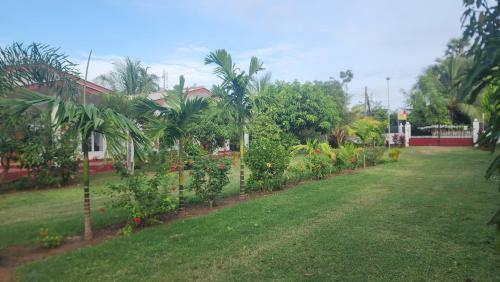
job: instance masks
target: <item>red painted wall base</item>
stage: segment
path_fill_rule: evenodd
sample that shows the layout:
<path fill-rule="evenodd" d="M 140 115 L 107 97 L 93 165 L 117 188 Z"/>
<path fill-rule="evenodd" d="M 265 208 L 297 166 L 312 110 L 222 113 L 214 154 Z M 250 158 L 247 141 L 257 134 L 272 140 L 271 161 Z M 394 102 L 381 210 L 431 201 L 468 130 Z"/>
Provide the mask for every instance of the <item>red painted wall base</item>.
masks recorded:
<path fill-rule="evenodd" d="M 429 137 L 424 137 L 422 138 L 410 138 L 409 142 L 411 147 L 412 146 L 469 146 L 473 147 L 473 139 L 470 137 L 465 137 L 467 138 L 461 137 L 452 138 L 448 137 L 441 138 Z"/>

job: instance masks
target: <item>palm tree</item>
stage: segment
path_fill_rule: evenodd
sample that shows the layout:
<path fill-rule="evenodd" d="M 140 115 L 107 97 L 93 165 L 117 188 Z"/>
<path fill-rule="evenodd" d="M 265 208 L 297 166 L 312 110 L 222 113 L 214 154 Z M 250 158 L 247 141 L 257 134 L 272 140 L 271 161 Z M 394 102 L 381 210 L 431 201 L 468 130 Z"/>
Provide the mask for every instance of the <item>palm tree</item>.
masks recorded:
<path fill-rule="evenodd" d="M 146 125 L 146 131 L 155 139 L 165 138 L 172 141 L 177 142 L 178 146 L 179 166 L 178 164 L 179 199 L 179 209 L 182 213 L 185 205 L 184 192 L 184 163 L 183 159 L 184 151 L 184 143 L 190 138 L 190 129 L 199 117 L 203 110 L 208 109 L 208 103 L 205 99 L 198 97 L 190 99 L 187 96 L 187 91 L 183 92 L 185 81 L 184 76 L 181 75 L 179 81 L 179 91 L 170 95 L 164 96 L 165 106 L 160 105 L 146 98 L 140 98 L 135 107 L 136 111 L 141 114 L 149 114 Z"/>
<path fill-rule="evenodd" d="M 149 143 L 138 127 L 131 121 L 123 115 L 110 109 L 101 110 L 92 104 L 81 105 L 69 100 L 64 100 L 57 96 L 49 96 L 23 89 L 15 89 L 15 98 L 5 99 L 2 100 L 2 106 L 12 114 L 16 115 L 20 115 L 33 108 L 44 109 L 48 112 L 53 114 L 55 128 L 65 131 L 65 134 L 78 134 L 82 137 L 83 165 L 84 214 L 84 239 L 88 240 L 92 238 L 92 233 L 90 213 L 90 189 L 89 166 L 89 145 L 88 140 L 94 132 L 102 134 L 106 138 L 108 154 L 117 155 L 121 155 L 128 136 L 131 136 L 137 152 L 142 152 Z"/>
<path fill-rule="evenodd" d="M 108 87 L 116 91 L 122 92 L 128 95 L 147 94 L 159 90 L 158 82 L 158 75 L 148 73 L 148 68 L 142 66 L 141 62 L 137 60 L 133 60 L 126 56 L 122 61 L 118 61 L 114 63 L 115 70 L 106 75 L 101 75 L 96 78 L 95 81 Z"/>
<path fill-rule="evenodd" d="M 240 149 L 240 199 L 245 199 L 244 164 L 244 138 L 245 126 L 251 114 L 251 109 L 252 105 L 250 97 L 252 79 L 257 72 L 263 70 L 263 63 L 255 57 L 251 58 L 248 72 L 242 71 L 233 64 L 232 57 L 223 49 L 219 49 L 207 55 L 205 59 L 205 64 L 215 64 L 214 73 L 223 81 L 219 87 L 220 91 L 215 96 L 220 99 L 221 105 L 228 110 L 228 114 L 231 115 L 234 125 L 238 129 Z"/>

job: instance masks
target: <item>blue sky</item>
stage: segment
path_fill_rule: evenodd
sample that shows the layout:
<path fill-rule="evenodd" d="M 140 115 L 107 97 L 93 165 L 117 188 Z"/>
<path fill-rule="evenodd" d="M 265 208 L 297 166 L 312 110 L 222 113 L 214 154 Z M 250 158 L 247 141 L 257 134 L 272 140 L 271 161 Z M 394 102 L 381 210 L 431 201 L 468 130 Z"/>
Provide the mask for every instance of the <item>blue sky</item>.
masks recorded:
<path fill-rule="evenodd" d="M 114 0 L 62 1 L 39 1 L 3 0 L 0 21 L 0 47 L 15 41 L 45 43 L 61 48 L 74 62 L 82 64 L 91 48 L 94 54 L 89 73 L 91 79 L 112 69 L 112 62 L 120 57 L 127 56 L 140 60 L 159 76 L 163 70 L 168 71 L 170 87 L 176 82 L 179 74 L 185 74 L 188 85 L 211 85 L 219 82 L 212 72 L 212 67 L 203 65 L 203 59 L 209 51 L 219 48 L 225 48 L 232 54 L 236 63 L 246 68 L 250 57 L 254 54 L 264 61 L 266 69 L 272 72 L 274 79 L 290 81 L 297 79 L 301 81 L 326 80 L 330 77 L 338 77 L 339 72 L 350 68 L 355 76 L 349 87 L 352 105 L 361 101 L 364 85 L 373 99 L 387 103 L 386 77 L 391 76 L 391 108 L 404 106 L 404 98 L 399 89 L 409 89 L 420 72 L 442 54 L 449 39 L 461 35 L 460 19 L 463 9 L 461 0 L 444 0 L 314 1 L 249 0 L 233 1 L 211 0 L 204 1 Z"/>

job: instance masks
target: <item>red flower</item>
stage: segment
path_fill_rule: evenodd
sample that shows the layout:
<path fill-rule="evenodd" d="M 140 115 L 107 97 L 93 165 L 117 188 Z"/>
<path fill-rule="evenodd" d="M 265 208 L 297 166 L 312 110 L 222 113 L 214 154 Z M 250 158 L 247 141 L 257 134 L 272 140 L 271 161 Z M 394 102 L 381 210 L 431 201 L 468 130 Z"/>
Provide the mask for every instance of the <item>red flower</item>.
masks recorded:
<path fill-rule="evenodd" d="M 225 169 L 225 165 L 222 163 L 218 165 L 218 169 L 221 170 L 221 171 Z"/>
<path fill-rule="evenodd" d="M 193 176 L 193 171 L 189 171 L 189 175 L 192 176 Z"/>
<path fill-rule="evenodd" d="M 140 224 L 141 222 L 141 218 L 140 217 L 137 217 L 133 218 L 133 220 L 136 224 Z"/>
<path fill-rule="evenodd" d="M 171 166 L 170 169 L 171 172 L 175 172 L 177 170 L 177 166 L 175 164 Z"/>
<path fill-rule="evenodd" d="M 188 164 L 191 165 L 193 164 L 193 160 L 189 159 L 191 160 L 188 160 Z"/>
<path fill-rule="evenodd" d="M 102 208 L 99 208 L 99 211 L 102 215 L 105 211 L 105 208 L 104 207 L 100 207 Z"/>
<path fill-rule="evenodd" d="M 319 148 L 317 148 L 313 151 L 316 153 L 320 153 L 321 152 Z"/>
<path fill-rule="evenodd" d="M 174 192 L 178 189 L 177 188 L 174 184 L 171 188 L 171 191 Z"/>

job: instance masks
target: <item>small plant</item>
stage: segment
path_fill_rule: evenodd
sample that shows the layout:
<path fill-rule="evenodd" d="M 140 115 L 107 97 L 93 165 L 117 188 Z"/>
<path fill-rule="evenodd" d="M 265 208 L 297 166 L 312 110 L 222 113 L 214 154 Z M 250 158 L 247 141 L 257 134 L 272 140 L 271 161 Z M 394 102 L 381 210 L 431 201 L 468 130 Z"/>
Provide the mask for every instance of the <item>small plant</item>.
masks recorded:
<path fill-rule="evenodd" d="M 336 157 L 337 162 L 336 165 L 337 165 L 342 169 L 355 169 L 358 165 L 359 164 L 358 159 L 358 153 L 357 149 L 353 144 L 349 143 L 344 146 L 340 147 L 336 150 Z"/>
<path fill-rule="evenodd" d="M 120 236 L 130 236 L 132 233 L 132 226 L 129 224 L 127 224 L 127 225 L 120 229 L 117 234 Z"/>
<path fill-rule="evenodd" d="M 319 179 L 321 179 L 327 176 L 333 172 L 333 165 L 332 160 L 328 155 L 321 153 L 318 148 L 318 152 L 310 155 L 308 157 L 308 168 L 314 178 Z"/>
<path fill-rule="evenodd" d="M 49 230 L 47 228 L 44 228 L 40 229 L 37 235 L 36 240 L 42 247 L 47 248 L 54 248 L 60 246 L 62 240 L 62 236 L 57 234 L 50 234 Z"/>
<path fill-rule="evenodd" d="M 400 158 L 400 150 L 396 148 L 392 148 L 389 152 L 389 158 L 394 161 L 398 161 Z"/>
<path fill-rule="evenodd" d="M 215 159 L 210 156 L 206 155 L 198 158 L 193 164 L 193 177 L 189 189 L 194 190 L 197 195 L 209 203 L 211 209 L 216 198 L 222 191 L 223 187 L 229 183 L 228 173 L 229 173 L 231 166 L 231 160 L 228 158 Z"/>
<path fill-rule="evenodd" d="M 112 207 L 121 207 L 128 211 L 131 222 L 137 226 L 143 226 L 155 222 L 155 218 L 160 214 L 168 213 L 176 208 L 176 201 L 171 197 L 169 188 L 175 180 L 173 175 L 156 175 L 152 178 L 148 178 L 141 174 L 136 175 L 128 175 L 124 177 L 124 182 L 120 184 L 109 185 L 112 202 Z"/>
<path fill-rule="evenodd" d="M 375 165 L 379 163 L 384 153 L 385 149 L 384 147 L 369 147 L 365 149 L 366 151 L 366 161 L 367 165 Z"/>

